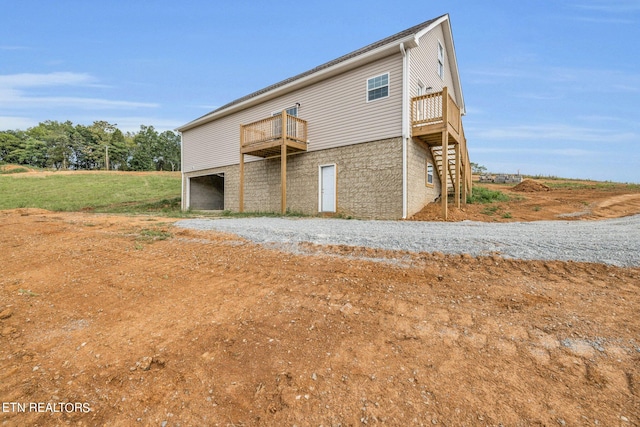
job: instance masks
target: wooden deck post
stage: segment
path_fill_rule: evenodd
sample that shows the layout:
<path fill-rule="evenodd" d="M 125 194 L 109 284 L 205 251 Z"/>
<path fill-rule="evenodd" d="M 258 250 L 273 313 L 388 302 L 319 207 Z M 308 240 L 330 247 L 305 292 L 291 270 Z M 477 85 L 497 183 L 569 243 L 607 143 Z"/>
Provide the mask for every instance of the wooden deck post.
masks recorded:
<path fill-rule="evenodd" d="M 465 205 L 467 204 L 467 198 L 468 194 L 467 189 L 468 185 L 467 184 L 468 180 L 467 179 L 467 164 L 466 155 L 462 154 L 460 159 L 464 159 L 464 164 L 461 163 L 461 167 L 460 169 L 461 173 L 462 193 L 462 204 Z M 465 147 L 466 149 L 466 145 L 465 143 Z"/>
<path fill-rule="evenodd" d="M 287 156 L 287 146 L 285 141 L 283 139 L 283 143 L 281 147 L 281 212 L 283 215 L 286 214 L 286 178 Z"/>
<path fill-rule="evenodd" d="M 242 151 L 244 143 L 244 136 L 243 127 L 244 126 L 240 125 L 240 149 L 239 178 L 239 211 L 241 214 L 244 210 L 244 154 Z"/>
<path fill-rule="evenodd" d="M 448 190 L 447 186 L 448 164 L 448 130 L 445 129 L 442 133 L 442 166 L 441 187 L 441 191 L 442 213 L 444 220 L 448 220 Z"/>
<path fill-rule="evenodd" d="M 456 208 L 460 208 L 460 187 L 461 181 L 460 177 L 462 168 L 461 162 L 460 147 L 460 143 L 455 144 L 455 180 L 454 184 L 455 190 L 455 204 Z"/>
<path fill-rule="evenodd" d="M 288 131 L 287 120 L 287 115 L 286 110 L 282 110 L 282 125 L 281 123 L 282 130 L 281 160 L 281 212 L 283 215 L 286 214 L 286 178 L 287 156 L 287 135 Z"/>
<path fill-rule="evenodd" d="M 446 130 L 447 129 L 448 129 L 449 124 L 448 113 L 448 89 L 445 85 L 442 89 L 442 112 L 443 124 Z"/>

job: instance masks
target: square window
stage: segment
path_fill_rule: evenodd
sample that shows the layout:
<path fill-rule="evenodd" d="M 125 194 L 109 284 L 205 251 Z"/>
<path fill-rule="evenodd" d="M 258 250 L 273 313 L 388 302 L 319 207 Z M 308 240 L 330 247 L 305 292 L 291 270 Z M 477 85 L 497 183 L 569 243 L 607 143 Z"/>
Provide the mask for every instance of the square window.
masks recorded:
<path fill-rule="evenodd" d="M 389 96 L 389 74 L 387 73 L 382 75 L 371 78 L 367 80 L 367 101 L 372 101 L 377 99 L 384 98 Z"/>

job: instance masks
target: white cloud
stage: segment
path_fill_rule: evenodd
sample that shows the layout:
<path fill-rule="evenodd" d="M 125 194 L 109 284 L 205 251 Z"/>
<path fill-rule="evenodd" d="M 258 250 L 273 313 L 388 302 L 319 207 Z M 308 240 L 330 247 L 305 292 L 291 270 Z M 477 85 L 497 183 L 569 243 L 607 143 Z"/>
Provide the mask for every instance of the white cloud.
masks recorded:
<path fill-rule="evenodd" d="M 573 4 L 575 8 L 600 12 L 611 13 L 619 13 L 640 12 L 640 3 L 636 0 L 593 0 L 584 2 Z"/>
<path fill-rule="evenodd" d="M 640 73 L 632 73 L 617 69 L 609 69 L 581 67 L 564 67 L 556 66 L 552 67 L 535 63 L 527 63 L 520 66 L 511 66 L 507 68 L 497 69 L 478 68 L 468 70 L 467 73 L 470 77 L 471 82 L 475 84 L 488 84 L 505 85 L 506 81 L 516 81 L 519 85 L 530 84 L 543 89 L 545 94 L 551 96 L 558 91 L 611 93 L 612 92 L 640 92 Z M 611 82 L 603 86 L 602 82 Z"/>
<path fill-rule="evenodd" d="M 126 101 L 112 100 L 96 98 L 68 97 L 32 97 L 24 96 L 20 93 L 16 94 L 3 94 L 0 90 L 0 108 L 49 108 L 72 107 L 84 109 L 102 109 L 125 108 L 129 109 L 142 108 L 157 108 L 159 105 L 155 103 L 147 103 Z"/>
<path fill-rule="evenodd" d="M 148 116 L 112 116 L 110 117 L 101 117 L 85 121 L 83 124 L 90 124 L 97 120 L 104 120 L 110 123 L 117 125 L 118 129 L 124 132 L 136 132 L 140 130 L 140 125 L 153 126 L 159 133 L 168 130 L 173 130 L 187 122 L 187 120 L 182 121 Z"/>
<path fill-rule="evenodd" d="M 0 50 L 24 50 L 28 48 L 24 46 L 23 46 L 1 45 L 0 46 Z"/>
<path fill-rule="evenodd" d="M 602 24 L 632 24 L 636 22 L 630 19 L 618 18 L 592 17 L 570 17 L 570 19 L 577 21 L 584 22 Z"/>
<path fill-rule="evenodd" d="M 45 74 L 27 73 L 4 75 L 0 75 L 0 108 L 12 111 L 16 109 L 61 108 L 104 109 L 123 109 L 155 108 L 160 106 L 156 103 L 140 102 L 99 98 L 90 96 L 86 97 L 64 96 L 62 91 L 60 95 L 48 96 L 29 96 L 28 89 L 42 87 L 58 88 L 63 87 L 88 87 L 92 88 L 105 86 L 98 84 L 97 79 L 91 75 L 86 73 L 58 72 Z"/>
<path fill-rule="evenodd" d="M 622 132 L 608 129 L 574 126 L 558 124 L 542 124 L 540 125 L 530 125 L 508 126 L 497 128 L 481 129 L 474 133 L 474 137 L 490 140 L 548 140 L 582 142 L 613 143 L 628 142 L 640 139 L 640 135 L 629 132 Z"/>
<path fill-rule="evenodd" d="M 46 74 L 26 73 L 6 75 L 0 75 L 0 88 L 22 88 L 48 86 L 67 86 L 72 85 L 74 86 L 83 85 L 95 82 L 96 79 L 90 75 L 85 73 L 61 72 L 55 72 Z"/>
<path fill-rule="evenodd" d="M 558 92 L 547 92 L 533 93 L 529 92 L 529 93 L 514 94 L 515 97 L 524 98 L 522 99 L 540 100 L 544 101 L 564 99 Z"/>
<path fill-rule="evenodd" d="M 25 130 L 30 127 L 36 126 L 38 121 L 31 118 L 26 117 L 4 116 L 0 116 L 0 131 L 5 130 Z"/>
<path fill-rule="evenodd" d="M 595 151 L 571 148 L 557 149 L 551 148 L 547 149 L 543 148 L 511 148 L 479 147 L 470 149 L 471 154 L 481 153 L 498 154 L 525 154 L 548 155 L 578 157 L 591 156 L 600 154 L 599 152 Z"/>
<path fill-rule="evenodd" d="M 595 114 L 591 114 L 587 115 L 580 115 L 575 118 L 585 121 L 594 122 L 606 122 L 621 123 L 628 124 L 628 120 L 620 116 L 599 115 Z"/>

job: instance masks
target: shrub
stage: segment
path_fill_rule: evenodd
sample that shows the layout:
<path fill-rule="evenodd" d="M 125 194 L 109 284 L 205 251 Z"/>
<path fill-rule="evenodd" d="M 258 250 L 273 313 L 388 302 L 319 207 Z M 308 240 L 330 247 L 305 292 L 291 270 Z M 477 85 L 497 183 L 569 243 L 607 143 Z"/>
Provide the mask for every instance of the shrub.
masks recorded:
<path fill-rule="evenodd" d="M 483 187 L 474 187 L 472 195 L 467 197 L 467 203 L 474 204 L 485 204 L 495 202 L 501 202 L 509 200 L 509 196 L 497 190 L 491 190 L 487 188 Z"/>

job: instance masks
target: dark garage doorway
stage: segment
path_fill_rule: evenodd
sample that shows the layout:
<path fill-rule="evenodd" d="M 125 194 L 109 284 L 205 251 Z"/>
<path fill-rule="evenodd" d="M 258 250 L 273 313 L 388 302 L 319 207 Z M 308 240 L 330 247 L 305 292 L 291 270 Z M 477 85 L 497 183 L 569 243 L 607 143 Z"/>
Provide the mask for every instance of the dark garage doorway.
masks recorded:
<path fill-rule="evenodd" d="M 194 210 L 224 210 L 224 173 L 223 173 L 190 178 L 190 208 Z"/>

